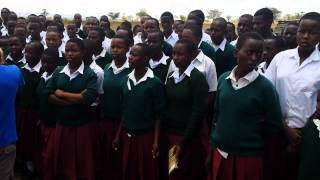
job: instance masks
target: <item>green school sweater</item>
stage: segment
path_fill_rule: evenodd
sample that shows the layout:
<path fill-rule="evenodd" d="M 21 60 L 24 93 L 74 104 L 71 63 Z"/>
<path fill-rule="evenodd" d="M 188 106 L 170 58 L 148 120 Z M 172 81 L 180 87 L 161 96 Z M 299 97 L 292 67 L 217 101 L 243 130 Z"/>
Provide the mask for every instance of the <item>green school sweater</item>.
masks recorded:
<path fill-rule="evenodd" d="M 173 48 L 170 44 L 165 41 L 164 40 L 162 47 L 162 52 L 167 56 L 172 57 Z"/>
<path fill-rule="evenodd" d="M 59 57 L 57 65 L 60 66 L 64 66 L 68 64 L 68 62 L 65 57 L 65 54 L 62 54 L 62 57 Z"/>
<path fill-rule="evenodd" d="M 161 118 L 165 107 L 165 98 L 164 87 L 160 80 L 157 77 L 151 78 L 148 77 L 147 80 L 140 83 L 135 86 L 131 79 L 129 81 L 131 88 L 129 91 L 127 83 L 129 78 L 126 78 L 122 85 L 123 110 L 123 126 L 125 130 L 129 133 L 136 134 L 143 133 L 154 130 L 156 118 Z"/>
<path fill-rule="evenodd" d="M 25 82 L 25 86 L 20 90 L 18 95 L 19 97 L 18 105 L 22 107 L 30 109 L 36 111 L 38 101 L 36 97 L 37 97 L 36 90 L 40 80 L 41 75 L 37 72 L 29 72 L 27 69 L 23 68 L 21 69 Z"/>
<path fill-rule="evenodd" d="M 123 70 L 123 71 L 118 74 L 114 74 L 112 69 L 111 67 L 109 68 L 110 64 L 106 65 L 106 66 L 104 70 L 104 76 L 103 87 L 104 93 L 101 97 L 101 105 L 102 115 L 107 118 L 117 119 L 121 119 L 122 107 L 121 99 L 122 97 L 122 92 L 121 94 L 122 87 L 121 86 L 122 82 L 126 79 L 128 75 L 131 71 L 132 70 L 128 68 Z"/>
<path fill-rule="evenodd" d="M 80 93 L 85 90 L 87 92 L 83 93 L 84 103 L 82 104 L 76 104 L 65 106 L 55 106 L 56 110 L 56 120 L 59 124 L 75 126 L 83 124 L 94 120 L 94 119 L 90 111 L 90 105 L 96 100 L 97 96 L 97 77 L 93 70 L 88 66 L 85 65 L 84 68 L 83 74 L 80 74 L 75 78 L 70 81 L 70 78 L 64 73 L 60 73 L 64 67 L 62 66 L 57 67 L 54 72 L 52 78 L 48 82 L 45 91 L 47 98 L 51 94 L 53 94 L 55 90 L 60 89 L 66 92 L 75 93 Z"/>
<path fill-rule="evenodd" d="M 112 62 L 112 58 L 108 52 L 107 51 L 104 57 L 101 57 L 95 60 L 96 64 L 98 65 L 103 69 L 105 69 L 106 65 Z"/>
<path fill-rule="evenodd" d="M 261 75 L 258 76 L 256 80 L 249 84 L 249 85 L 238 90 L 233 89 L 230 79 L 225 79 L 231 73 L 229 72 L 222 74 L 219 79 L 217 92 L 216 95 L 216 105 L 214 121 L 215 125 L 212 129 L 211 136 L 211 141 L 213 146 L 231 154 L 238 155 L 253 155 L 262 152 L 264 147 L 264 139 L 273 134 L 281 129 L 282 117 L 278 96 L 276 91 L 271 82 Z"/>
<path fill-rule="evenodd" d="M 41 78 L 38 85 L 37 90 L 37 96 L 39 101 L 38 112 L 40 119 L 46 126 L 51 127 L 55 127 L 56 122 L 55 119 L 55 110 L 53 104 L 50 104 L 46 95 L 45 94 L 45 89 L 47 84 L 49 80 L 47 81 L 44 80 L 44 78 Z"/>
<path fill-rule="evenodd" d="M 172 59 L 170 58 L 169 57 L 166 61 L 167 63 L 166 65 L 162 64 L 160 64 L 155 68 L 151 70 L 153 71 L 155 76 L 159 78 L 161 81 L 162 82 L 164 83 L 168 72 L 168 69 Z"/>
<path fill-rule="evenodd" d="M 202 41 L 199 47 L 199 49 L 201 49 L 203 53 L 207 56 L 212 60 L 215 62 L 215 53 L 214 49 L 211 45 L 206 42 Z"/>
<path fill-rule="evenodd" d="M 225 46 L 224 52 L 219 49 L 215 52 L 214 51 L 214 56 L 215 60 L 214 60 L 216 68 L 217 73 L 217 77 L 220 77 L 220 75 L 228 71 L 230 71 L 234 68 L 237 63 L 237 61 L 235 57 L 234 56 L 234 52 L 235 48 L 227 42 Z"/>
<path fill-rule="evenodd" d="M 194 68 L 191 73 L 189 78 L 187 75 L 182 81 L 176 84 L 174 81 L 174 78 L 170 77 L 167 81 L 166 88 L 167 102 L 167 106 L 164 117 L 163 124 L 163 128 L 172 133 L 182 136 L 180 145 L 183 149 L 189 141 L 193 138 L 197 136 L 199 132 L 201 123 L 204 119 L 205 113 L 205 103 L 207 95 L 208 90 L 208 86 L 205 78 L 201 72 Z"/>

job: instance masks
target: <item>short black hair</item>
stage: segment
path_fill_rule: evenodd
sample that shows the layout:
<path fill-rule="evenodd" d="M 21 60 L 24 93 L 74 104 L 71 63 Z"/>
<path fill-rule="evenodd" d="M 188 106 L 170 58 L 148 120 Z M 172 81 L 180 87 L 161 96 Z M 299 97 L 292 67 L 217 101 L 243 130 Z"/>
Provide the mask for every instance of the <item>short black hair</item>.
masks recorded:
<path fill-rule="evenodd" d="M 197 51 L 198 48 L 196 44 L 192 41 L 188 39 L 182 38 L 183 39 L 179 39 L 176 43 L 177 44 L 182 44 L 186 46 L 188 52 L 192 53 Z"/>
<path fill-rule="evenodd" d="M 18 42 L 24 45 L 26 44 L 26 39 L 23 37 L 15 35 L 11 35 L 9 38 L 9 40 L 13 38 L 16 38 L 20 41 Z"/>
<path fill-rule="evenodd" d="M 255 12 L 254 16 L 262 16 L 264 20 L 272 23 L 274 19 L 274 16 L 272 11 L 268 8 L 262 8 Z"/>
<path fill-rule="evenodd" d="M 129 46 L 132 46 L 134 43 L 133 33 L 131 29 L 124 28 L 120 28 L 116 31 L 121 30 L 123 30 L 128 32 L 128 37 L 127 37 L 129 42 Z"/>
<path fill-rule="evenodd" d="M 200 19 L 201 18 L 195 17 L 191 18 L 187 19 L 188 20 L 184 23 L 187 25 L 190 21 L 195 21 L 195 24 L 199 26 L 201 28 L 202 27 L 202 23 Z"/>
<path fill-rule="evenodd" d="M 77 44 L 77 45 L 80 49 L 82 51 L 85 49 L 84 44 L 82 40 L 78 38 L 72 38 L 68 40 L 67 43 L 68 44 L 69 43 L 73 43 Z"/>
<path fill-rule="evenodd" d="M 93 51 L 95 48 L 95 44 L 92 40 L 88 39 L 83 39 L 82 42 L 83 40 L 84 47 L 87 52 Z"/>
<path fill-rule="evenodd" d="M 189 13 L 190 14 L 188 15 L 193 14 L 198 17 L 201 21 L 201 23 L 202 25 L 205 19 L 205 16 L 203 12 L 204 11 L 202 11 L 198 9 L 196 10 L 194 10 Z"/>
<path fill-rule="evenodd" d="M 101 28 L 100 27 L 96 27 L 91 30 L 89 31 L 94 31 L 98 32 L 99 38 L 103 41 L 106 35 L 105 31 Z"/>
<path fill-rule="evenodd" d="M 239 37 L 236 45 L 236 49 L 241 49 L 243 45 L 246 41 L 248 39 L 252 39 L 259 40 L 263 41 L 263 37 L 259 34 L 255 32 L 247 32 L 245 33 Z"/>
<path fill-rule="evenodd" d="M 231 22 L 227 22 L 227 25 L 231 25 L 231 26 L 235 31 L 235 25 Z"/>
<path fill-rule="evenodd" d="M 223 25 L 224 30 L 226 30 L 227 26 L 227 22 L 224 18 L 220 17 L 216 18 L 215 17 L 214 21 L 218 21 L 222 23 Z"/>
<path fill-rule="evenodd" d="M 151 34 L 157 34 L 157 35 L 160 39 L 160 40 L 164 41 L 164 37 L 163 33 L 159 30 L 158 31 L 154 31 L 150 33 L 148 33 L 148 35 Z"/>
<path fill-rule="evenodd" d="M 128 48 L 132 45 L 132 41 L 127 37 L 120 35 L 114 35 L 116 36 L 112 37 L 112 39 L 120 39 L 124 40 L 126 45 Z"/>
<path fill-rule="evenodd" d="M 57 28 L 57 29 L 61 35 L 63 34 L 64 30 L 64 28 L 62 24 L 58 22 L 53 21 L 46 27 L 52 26 L 56 26 Z"/>
<path fill-rule="evenodd" d="M 145 21 L 145 22 L 150 21 L 154 21 L 159 29 L 160 29 L 160 24 L 158 20 L 154 18 L 150 18 Z"/>
<path fill-rule="evenodd" d="M 137 46 L 141 47 L 142 51 L 142 55 L 149 57 L 150 57 L 151 51 L 151 49 L 149 45 L 145 43 L 138 43 L 134 45 Z"/>
<path fill-rule="evenodd" d="M 187 29 L 191 31 L 195 36 L 200 38 L 201 40 L 202 36 L 202 32 L 203 34 L 202 29 L 200 26 L 189 24 L 191 25 L 187 25 L 183 28 L 186 29 Z"/>
<path fill-rule="evenodd" d="M 38 53 L 39 51 L 41 55 L 44 50 L 44 47 L 41 42 L 37 41 L 32 41 L 28 43 L 26 44 L 29 45 L 34 45 L 35 47 L 38 51 Z"/>
<path fill-rule="evenodd" d="M 282 37 L 278 36 L 274 36 L 266 39 L 270 39 L 274 40 L 275 44 L 278 49 L 283 50 L 284 49 L 286 45 L 285 41 Z"/>
<path fill-rule="evenodd" d="M 42 54 L 50 57 L 54 59 L 58 59 L 59 57 L 59 53 L 57 49 L 56 48 L 48 47 L 48 48 L 44 50 Z"/>
<path fill-rule="evenodd" d="M 320 22 L 320 14 L 317 12 L 310 12 L 308 13 L 307 13 L 301 17 L 301 20 L 300 18 L 299 23 L 303 20 L 307 19 L 312 20 L 319 22 Z"/>
<path fill-rule="evenodd" d="M 173 14 L 171 12 L 167 11 L 165 12 L 163 12 L 160 17 L 161 18 L 166 17 L 171 18 L 169 19 L 173 21 L 174 19 Z"/>
<path fill-rule="evenodd" d="M 250 14 L 244 14 L 240 16 L 239 19 L 242 18 L 246 18 L 250 20 L 251 22 L 253 20 L 253 16 Z"/>
<path fill-rule="evenodd" d="M 131 30 L 132 29 L 132 25 L 129 21 L 125 20 L 126 21 L 123 21 L 120 25 L 121 30 L 122 28 L 126 28 Z"/>
<path fill-rule="evenodd" d="M 186 22 L 182 20 L 176 20 L 174 21 L 178 24 L 184 24 Z"/>

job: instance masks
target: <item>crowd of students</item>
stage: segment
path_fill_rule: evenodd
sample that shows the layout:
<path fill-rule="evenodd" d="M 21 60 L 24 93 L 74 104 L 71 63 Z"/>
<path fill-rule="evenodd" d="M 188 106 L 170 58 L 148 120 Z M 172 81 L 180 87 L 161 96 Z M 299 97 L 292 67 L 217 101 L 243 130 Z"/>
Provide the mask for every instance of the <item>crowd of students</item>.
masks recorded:
<path fill-rule="evenodd" d="M 47 20 L 45 16 L 32 14 L 25 18 L 19 17 L 7 8 L 2 8 L 1 15 L 2 20 L 0 46 L 3 50 L 0 67 L 0 180 L 12 179 L 15 172 L 27 172 L 31 178 L 47 180 L 65 179 L 72 180 L 208 180 L 320 180 L 320 144 L 320 108 L 318 92 L 320 87 L 320 13 L 308 12 L 296 23 L 289 23 L 278 37 L 272 32 L 273 12 L 266 8 L 259 9 L 254 15 L 246 14 L 239 17 L 236 32 L 233 24 L 220 17 L 213 20 L 208 30 L 202 30 L 205 17 L 201 9 L 189 12 L 186 21 L 174 20 L 172 13 L 164 12 L 158 20 L 149 16 L 142 16 L 139 25 L 134 26 L 128 21 L 122 22 L 116 31 L 112 30 L 107 16 L 87 17 L 83 24 L 81 14 L 75 14 L 72 23 L 64 25 L 61 16 L 56 14 L 52 20 Z M 178 159 L 178 167 L 168 174 L 168 161 L 169 151 Z M 17 92 L 16 99 L 11 97 Z"/>

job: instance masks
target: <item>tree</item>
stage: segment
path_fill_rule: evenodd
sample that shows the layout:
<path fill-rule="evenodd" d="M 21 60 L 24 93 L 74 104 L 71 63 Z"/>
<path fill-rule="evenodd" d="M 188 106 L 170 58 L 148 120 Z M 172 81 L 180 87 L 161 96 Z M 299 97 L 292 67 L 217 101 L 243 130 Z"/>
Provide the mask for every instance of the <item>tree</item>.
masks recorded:
<path fill-rule="evenodd" d="M 182 15 L 180 15 L 180 20 L 185 21 L 186 20 L 186 16 Z"/>
<path fill-rule="evenodd" d="M 42 12 L 40 14 L 46 17 L 49 13 L 48 12 L 46 9 L 42 9 Z"/>
<path fill-rule="evenodd" d="M 213 9 L 215 10 L 210 10 L 209 9 L 207 18 L 210 19 L 214 19 L 221 16 L 222 12 L 217 9 Z"/>
<path fill-rule="evenodd" d="M 277 20 L 280 16 L 282 12 L 276 8 L 270 7 L 272 8 L 268 8 L 273 12 L 274 19 Z"/>
<path fill-rule="evenodd" d="M 226 17 L 228 22 L 230 22 L 230 21 L 232 17 L 233 16 L 227 15 Z"/>
<path fill-rule="evenodd" d="M 120 12 L 109 12 L 108 15 L 112 20 L 114 20 L 118 18 L 119 18 L 120 14 Z"/>
<path fill-rule="evenodd" d="M 136 13 L 136 16 L 140 17 L 144 16 L 147 16 L 148 15 L 146 9 L 141 9 L 140 11 Z"/>

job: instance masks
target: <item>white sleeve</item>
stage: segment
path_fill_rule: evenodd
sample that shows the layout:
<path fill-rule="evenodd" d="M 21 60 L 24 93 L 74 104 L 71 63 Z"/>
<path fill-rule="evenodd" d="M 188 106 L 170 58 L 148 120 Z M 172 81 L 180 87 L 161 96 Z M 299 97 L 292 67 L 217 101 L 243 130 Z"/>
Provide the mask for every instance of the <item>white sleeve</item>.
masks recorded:
<path fill-rule="evenodd" d="M 214 62 L 210 60 L 210 64 L 208 64 L 208 70 L 206 72 L 206 77 L 209 88 L 208 92 L 213 92 L 217 90 L 217 77 L 216 68 Z"/>
<path fill-rule="evenodd" d="M 278 61 L 282 59 L 282 53 L 280 53 L 276 55 L 271 62 L 268 67 L 265 73 L 265 77 L 269 79 L 272 83 L 274 86 L 276 82 L 277 72 L 277 65 Z"/>
<path fill-rule="evenodd" d="M 104 76 L 104 71 L 100 71 L 98 72 L 97 73 L 97 78 L 98 92 L 100 94 L 104 94 L 103 86 Z"/>

